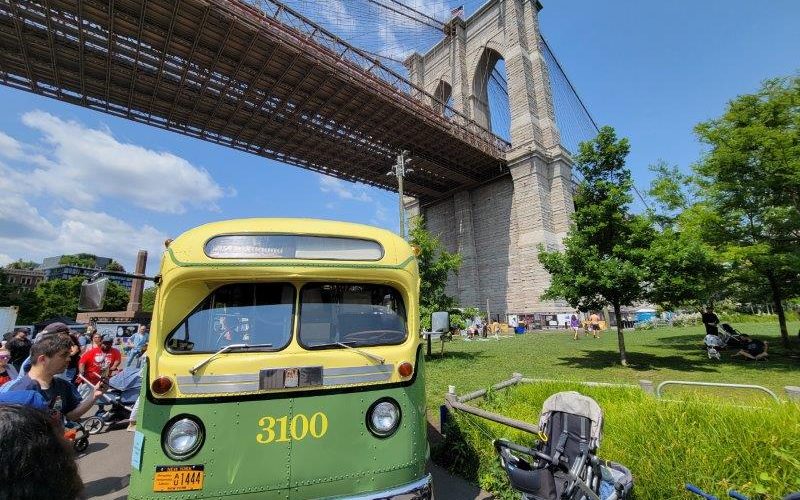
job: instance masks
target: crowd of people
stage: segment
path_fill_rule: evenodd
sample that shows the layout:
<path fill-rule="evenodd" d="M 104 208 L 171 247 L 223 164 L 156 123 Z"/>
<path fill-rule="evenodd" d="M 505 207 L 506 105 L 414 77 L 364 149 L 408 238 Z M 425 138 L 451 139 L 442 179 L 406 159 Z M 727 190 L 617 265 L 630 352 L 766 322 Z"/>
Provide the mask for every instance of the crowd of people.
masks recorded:
<path fill-rule="evenodd" d="M 75 465 L 72 447 L 65 438 L 65 429 L 88 412 L 103 394 L 109 378 L 121 369 L 123 355 L 114 345 L 114 337 L 99 333 L 91 326 L 82 334 L 71 331 L 65 323 L 52 323 L 31 340 L 25 330 L 6 333 L 0 346 L 0 498 L 22 498 L 76 499 L 83 487 Z M 144 325 L 129 341 L 130 352 L 125 363 L 129 367 L 139 367 L 148 342 L 148 331 Z M 135 409 L 129 428 L 135 425 Z"/>

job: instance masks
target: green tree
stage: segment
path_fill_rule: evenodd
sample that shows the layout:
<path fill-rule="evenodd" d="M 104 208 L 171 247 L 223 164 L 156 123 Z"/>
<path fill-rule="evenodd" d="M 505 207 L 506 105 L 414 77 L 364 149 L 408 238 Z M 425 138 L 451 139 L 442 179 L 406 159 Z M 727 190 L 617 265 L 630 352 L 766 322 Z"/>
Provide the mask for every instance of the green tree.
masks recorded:
<path fill-rule="evenodd" d="M 109 271 L 125 272 L 125 270 L 123 266 L 118 262 L 115 260 L 113 260 L 104 268 Z"/>
<path fill-rule="evenodd" d="M 629 152 L 628 139 L 618 139 L 613 127 L 604 126 L 593 140 L 581 143 L 579 153 L 575 158 L 577 168 L 584 178 L 575 195 L 576 210 L 572 218 L 573 223 L 565 240 L 563 252 L 540 249 L 539 260 L 553 278 L 542 299 L 564 299 L 572 306 L 583 310 L 596 309 L 611 305 L 617 318 L 621 317 L 621 306 L 629 305 L 645 296 L 646 261 L 647 251 L 653 238 L 653 232 L 648 218 L 630 213 L 632 183 L 630 172 L 625 166 L 625 159 Z M 627 358 L 621 321 L 617 321 L 617 336 L 621 363 L 627 367 Z"/>
<path fill-rule="evenodd" d="M 71 265 L 80 267 L 91 268 L 96 268 L 96 256 L 92 254 L 84 253 L 77 253 L 79 254 L 68 255 L 64 255 L 59 259 L 59 264 L 66 265 Z"/>
<path fill-rule="evenodd" d="M 38 319 L 40 304 L 36 294 L 31 290 L 27 290 L 20 286 L 8 282 L 6 274 L 0 268 L 0 306 L 19 306 L 17 321 L 18 324 L 26 324 L 34 322 Z"/>
<path fill-rule="evenodd" d="M 109 282 L 104 303 L 103 311 L 121 311 L 126 309 L 129 298 L 129 292 L 125 287 L 113 282 Z"/>
<path fill-rule="evenodd" d="M 646 258 L 646 287 L 648 300 L 667 309 L 675 309 L 686 306 L 697 308 L 717 300 L 725 288 L 724 270 L 712 248 L 703 242 L 693 223 L 693 212 L 687 209 L 693 196 L 691 192 L 691 177 L 683 174 L 675 167 L 660 161 L 649 169 L 656 174 L 648 193 L 655 202 L 655 207 L 649 210 L 649 216 L 660 229 L 656 234 Z"/>
<path fill-rule="evenodd" d="M 85 278 L 81 276 L 77 276 L 67 280 L 61 279 L 55 279 L 42 282 L 37 285 L 35 292 L 40 302 L 39 321 L 58 316 L 66 316 L 72 318 L 76 316 L 78 309 L 78 303 L 80 291 L 80 286 Z"/>
<path fill-rule="evenodd" d="M 788 346 L 789 342 L 783 301 L 797 294 L 800 289 L 800 76 L 769 80 L 754 94 L 742 95 L 731 101 L 722 117 L 697 124 L 695 131 L 700 140 L 708 146 L 708 150 L 694 167 L 695 179 L 704 209 L 700 220 L 703 238 L 718 250 L 726 262 L 743 271 L 742 277 L 749 273 L 758 275 L 768 283 L 771 297 L 778 320 L 783 343 Z"/>
<path fill-rule="evenodd" d="M 143 291 L 141 302 L 142 310 L 144 312 L 152 312 L 154 308 L 155 301 L 157 289 L 154 285 L 153 287 L 147 288 Z"/>
<path fill-rule="evenodd" d="M 424 330 L 430 328 L 430 316 L 432 312 L 441 311 L 449 311 L 457 305 L 455 299 L 445 294 L 445 289 L 449 273 L 457 273 L 461 265 L 461 256 L 457 253 L 450 253 L 445 250 L 439 239 L 426 231 L 423 217 L 415 217 L 411 220 L 409 234 L 409 242 L 418 247 L 420 252 L 417 258 L 421 280 L 420 289 L 420 323 Z"/>
<path fill-rule="evenodd" d="M 35 269 L 40 266 L 38 263 L 31 261 L 26 261 L 19 259 L 16 261 L 11 263 L 6 266 L 7 269 L 22 270 L 31 270 Z"/>
<path fill-rule="evenodd" d="M 41 305 L 38 320 L 42 320 L 57 316 L 66 316 L 72 318 L 77 316 L 81 285 L 87 277 L 77 276 L 69 279 L 56 279 L 45 281 L 36 286 L 35 293 Z M 116 311 L 125 310 L 128 300 L 128 292 L 125 288 L 118 284 L 110 282 L 106 294 L 103 311 Z"/>

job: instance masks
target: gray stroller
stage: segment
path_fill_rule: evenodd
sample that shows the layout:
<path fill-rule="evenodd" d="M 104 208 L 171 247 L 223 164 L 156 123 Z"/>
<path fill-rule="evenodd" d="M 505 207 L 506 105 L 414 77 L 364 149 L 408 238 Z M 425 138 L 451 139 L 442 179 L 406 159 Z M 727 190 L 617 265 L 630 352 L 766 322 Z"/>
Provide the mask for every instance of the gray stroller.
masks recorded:
<path fill-rule="evenodd" d="M 602 412 L 595 400 L 573 391 L 554 394 L 544 402 L 539 424 L 539 440 L 535 448 L 529 448 L 503 439 L 495 440 L 494 445 L 513 489 L 521 493 L 522 500 L 619 500 L 629 498 L 633 485 L 633 479 L 629 470 L 621 464 L 601 460 L 596 454 L 601 439 L 603 420 Z"/>

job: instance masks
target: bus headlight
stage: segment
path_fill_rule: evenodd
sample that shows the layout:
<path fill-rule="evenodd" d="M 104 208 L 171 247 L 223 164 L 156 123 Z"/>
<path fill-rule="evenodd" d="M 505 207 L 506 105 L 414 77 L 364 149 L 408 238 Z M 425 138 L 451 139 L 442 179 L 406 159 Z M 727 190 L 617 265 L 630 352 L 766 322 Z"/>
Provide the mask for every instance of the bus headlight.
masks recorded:
<path fill-rule="evenodd" d="M 204 433 L 202 425 L 196 420 L 185 416 L 174 420 L 166 426 L 162 435 L 162 447 L 166 455 L 173 460 L 185 460 L 196 454 L 202 446 L 204 437 Z"/>
<path fill-rule="evenodd" d="M 367 425 L 371 433 L 377 437 L 382 438 L 388 437 L 394 433 L 398 427 L 401 419 L 401 411 L 396 401 L 390 398 L 386 398 L 377 401 L 370 407 L 367 413 Z"/>

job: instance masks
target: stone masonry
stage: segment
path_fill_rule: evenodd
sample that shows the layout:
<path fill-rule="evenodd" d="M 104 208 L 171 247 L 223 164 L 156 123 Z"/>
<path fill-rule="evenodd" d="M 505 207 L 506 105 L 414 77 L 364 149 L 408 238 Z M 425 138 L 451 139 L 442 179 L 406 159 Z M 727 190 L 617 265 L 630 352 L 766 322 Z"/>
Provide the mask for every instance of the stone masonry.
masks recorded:
<path fill-rule="evenodd" d="M 561 145 L 560 135 L 556 125 L 548 73 L 539 45 L 538 11 L 543 7 L 537 0 L 491 0 L 466 20 L 455 18 L 447 25 L 447 37 L 424 55 L 414 54 L 405 61 L 412 81 L 445 103 L 452 97 L 452 106 L 485 127 L 490 128 L 491 118 L 487 95 L 487 79 L 499 58 L 505 59 L 511 119 L 511 149 L 507 154 L 509 172 L 488 183 L 425 206 L 409 199 L 407 206 L 410 215 L 422 214 L 432 234 L 437 235 L 449 251 L 457 251 L 462 255 L 463 265 L 458 275 L 449 279 L 447 293 L 457 297 L 462 305 L 489 308 L 492 314 L 527 314 L 541 312 L 569 312 L 567 304 L 539 300 L 551 279 L 537 260 L 539 245 L 551 250 L 559 248 L 568 229 L 573 208 L 571 185 L 571 159 Z"/>

